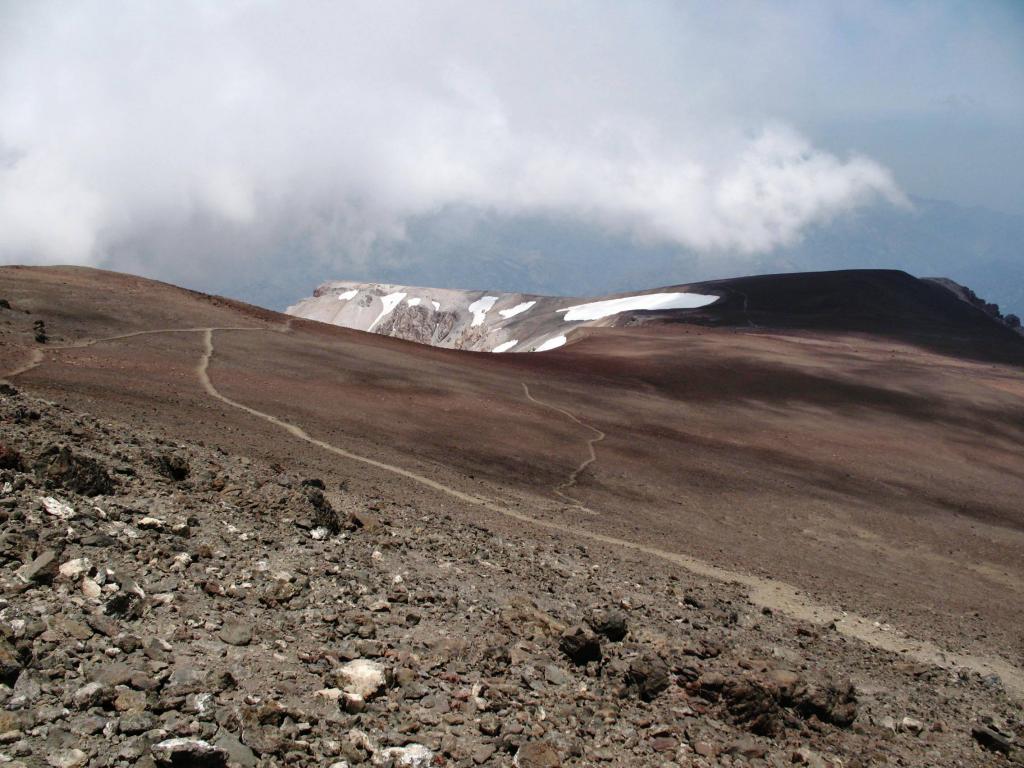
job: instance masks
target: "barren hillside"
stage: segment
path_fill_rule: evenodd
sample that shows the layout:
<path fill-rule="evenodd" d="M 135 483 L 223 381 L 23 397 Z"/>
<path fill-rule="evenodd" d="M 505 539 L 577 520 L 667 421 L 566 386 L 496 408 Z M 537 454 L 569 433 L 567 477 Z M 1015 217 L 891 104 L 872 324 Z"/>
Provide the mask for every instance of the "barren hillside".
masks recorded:
<path fill-rule="evenodd" d="M 894 273 L 870 273 L 849 301 L 807 302 L 812 286 L 760 278 L 686 289 L 723 298 L 686 316 L 641 312 L 620 327 L 586 328 L 554 352 L 499 356 L 435 348 L 294 318 L 127 276 L 80 269 L 1 269 L 0 367 L 19 394 L 5 393 L 5 442 L 21 459 L 6 471 L 7 533 L 36 532 L 8 547 L 6 631 L 24 673 L 12 671 L 9 709 L 34 718 L 11 721 L 16 759 L 80 748 L 98 766 L 116 746 L 125 765 L 157 737 L 238 738 L 265 765 L 401 759 L 389 746 L 423 745 L 434 763 L 548 765 L 820 761 L 985 764 L 987 728 L 1014 731 L 1024 690 L 1023 601 L 1024 394 L 1017 337 L 958 311 Z M 20 581 L 19 572 L 52 549 L 58 566 L 88 556 L 87 578 L 116 579 L 92 568 L 129 569 L 146 596 L 117 632 L 162 638 L 182 655 L 156 659 L 88 635 L 80 649 L 152 674 L 155 683 L 116 682 L 142 694 L 153 725 L 101 745 L 79 722 L 123 720 L 112 697 L 74 701 L 96 659 L 83 658 L 70 678 L 49 674 L 65 662 L 32 649 L 66 635 L 45 618 L 52 606 L 110 617 L 113 590 L 70 598 L 83 577 Z M 95 505 L 36 467 L 48 448 L 63 444 L 94 458 L 116 482 Z M 313 721 L 298 701 L 325 687 L 345 692 L 343 664 L 360 658 L 380 665 L 387 680 L 356 713 L 336 702 Z M 335 532 L 307 510 L 303 479 L 321 479 L 343 521 L 370 511 L 387 519 L 383 529 Z M 198 684 L 175 699 L 176 672 L 202 651 L 224 660 L 240 690 Z M 123 524 L 98 553 L 40 506 L 45 494 L 71 505 L 89 530 Z M 159 453 L 157 441 L 210 471 L 182 486 L 158 478 L 144 456 Z M 260 596 L 274 584 L 252 575 L 274 556 L 301 601 L 280 611 Z M 624 612 L 628 643 L 605 636 L 595 610 Z M 576 624 L 597 635 L 601 658 L 574 659 Z M 255 630 L 249 644 L 234 645 L 218 633 L 240 622 Z M 283 727 L 287 745 L 259 741 L 269 725 Z M 196 516 L 194 543 L 169 529 Z M 212 694 L 208 718 L 188 696 Z M 252 586 L 222 597 L 209 583 Z M 644 693 L 662 665 L 667 687 Z M 172 566 L 181 551 L 193 558 L 178 577 Z M 456 636 L 468 646 L 429 657 Z M 266 693 L 247 689 L 263 669 Z M 26 640 L 27 616 L 44 628 Z"/>

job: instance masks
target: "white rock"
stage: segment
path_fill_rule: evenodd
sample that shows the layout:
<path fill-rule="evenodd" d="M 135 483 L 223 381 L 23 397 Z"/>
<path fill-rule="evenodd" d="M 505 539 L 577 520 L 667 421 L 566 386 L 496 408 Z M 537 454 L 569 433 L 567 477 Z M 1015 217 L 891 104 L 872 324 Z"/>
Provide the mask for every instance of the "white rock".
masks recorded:
<path fill-rule="evenodd" d="M 63 578 L 69 581 L 76 581 L 87 573 L 93 565 L 88 557 L 81 557 L 70 560 L 62 564 L 59 568 L 59 575 Z"/>
<path fill-rule="evenodd" d="M 47 763 L 55 768 L 79 768 L 87 764 L 89 758 L 86 752 L 79 749 L 65 749 L 47 756 Z"/>
<path fill-rule="evenodd" d="M 338 675 L 343 684 L 343 689 L 346 693 L 357 694 L 367 700 L 371 698 L 385 686 L 386 682 L 385 670 L 382 664 L 364 659 L 357 659 L 347 663 L 338 670 Z"/>
<path fill-rule="evenodd" d="M 194 703 L 194 707 L 197 715 L 201 717 L 212 713 L 214 706 L 214 695 L 207 692 L 195 694 Z"/>
<path fill-rule="evenodd" d="M 347 735 L 347 739 L 352 745 L 372 754 L 376 753 L 378 749 L 377 745 L 366 732 L 358 729 L 351 729 Z"/>
<path fill-rule="evenodd" d="M 342 705 L 345 711 L 350 714 L 357 714 L 361 712 L 365 709 L 366 702 L 363 696 L 353 693 L 342 693 Z"/>
<path fill-rule="evenodd" d="M 171 571 L 182 572 L 187 569 L 192 562 L 192 558 L 190 554 L 186 552 L 181 552 L 174 556 Z"/>
<path fill-rule="evenodd" d="M 320 541 L 324 540 L 328 537 L 330 532 L 327 528 L 323 527 L 316 527 L 311 530 L 309 535 L 313 540 Z"/>
<path fill-rule="evenodd" d="M 906 716 L 901 720 L 900 727 L 901 730 L 918 736 L 924 729 L 924 724 L 920 721 L 914 718 Z"/>
<path fill-rule="evenodd" d="M 401 747 L 391 747 L 383 749 L 372 757 L 372 762 L 376 765 L 383 765 L 391 761 L 396 765 L 412 768 L 427 768 L 431 763 L 434 756 L 432 751 L 423 745 L 414 743 Z"/>
<path fill-rule="evenodd" d="M 45 511 L 52 516 L 64 520 L 72 519 L 75 515 L 75 511 L 70 505 L 55 498 L 47 496 L 41 499 Z"/>
<path fill-rule="evenodd" d="M 101 683 L 95 681 L 84 685 L 74 692 L 72 698 L 74 706 L 78 709 L 83 709 L 92 706 L 104 696 L 108 689 Z"/>
<path fill-rule="evenodd" d="M 100 597 L 102 593 L 102 589 L 96 581 L 88 578 L 83 578 L 81 584 L 81 591 L 84 596 L 91 599 L 95 599 Z"/>
<path fill-rule="evenodd" d="M 137 526 L 139 529 L 148 530 L 159 530 L 163 528 L 166 523 L 164 520 L 154 517 L 147 516 L 138 521 Z"/>

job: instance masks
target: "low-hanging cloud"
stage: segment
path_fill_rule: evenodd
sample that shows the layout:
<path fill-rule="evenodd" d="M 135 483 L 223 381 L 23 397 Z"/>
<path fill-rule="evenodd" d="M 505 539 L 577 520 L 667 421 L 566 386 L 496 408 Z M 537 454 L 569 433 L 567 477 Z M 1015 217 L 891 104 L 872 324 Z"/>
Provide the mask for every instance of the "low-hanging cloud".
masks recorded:
<path fill-rule="evenodd" d="M 430 3 L 151 2 L 0 4 L 0 259 L 35 262 L 102 263 L 113 253 L 144 251 L 147 233 L 200 228 L 244 243 L 255 237 L 301 239 L 312 249 L 341 256 L 363 253 L 374 241 L 402 237 L 407 221 L 454 205 L 504 215 L 548 215 L 583 221 L 636 237 L 705 251 L 760 252 L 793 242 L 808 227 L 879 198 L 899 204 L 904 198 L 888 169 L 865 156 L 840 156 L 818 149 L 782 116 L 752 98 L 763 76 L 729 70 L 752 49 L 733 34 L 716 54 L 707 46 L 707 21 L 672 4 L 514 2 L 507 4 L 439 1 Z"/>

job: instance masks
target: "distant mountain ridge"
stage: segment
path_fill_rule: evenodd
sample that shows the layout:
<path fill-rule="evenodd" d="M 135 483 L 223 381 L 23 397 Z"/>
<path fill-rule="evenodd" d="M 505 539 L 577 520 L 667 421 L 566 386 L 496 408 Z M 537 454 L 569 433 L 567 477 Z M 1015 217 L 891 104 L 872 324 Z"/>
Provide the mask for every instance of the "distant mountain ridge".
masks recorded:
<path fill-rule="evenodd" d="M 1024 315 L 1024 218 L 980 208 L 967 208 L 946 202 L 914 198 L 910 210 L 880 205 L 840 216 L 807 231 L 801 241 L 759 257 L 727 253 L 701 254 L 662 243 L 645 242 L 584 223 L 533 216 L 506 218 L 476 210 L 450 208 L 408 222 L 404 240 L 379 242 L 362 258 L 314 256 L 300 248 L 264 258 L 245 270 L 234 269 L 196 285 L 196 272 L 153 276 L 282 310 L 330 276 L 344 276 L 347 280 L 421 286 L 487 286 L 493 291 L 543 295 L 599 295 L 743 275 L 822 270 L 871 268 L 900 269 L 915 275 L 944 276 L 970 288 L 987 301 L 998 304 L 1002 312 Z"/>
<path fill-rule="evenodd" d="M 407 286 L 388 284 L 333 281 L 319 286 L 312 296 L 286 309 L 290 315 L 435 346 L 483 352 L 523 352 L 546 351 L 563 346 L 572 332 L 584 327 L 619 324 L 634 311 L 690 310 L 709 305 L 721 299 L 719 294 L 699 294 L 676 288 L 621 296 L 581 299 L 515 293 Z"/>
<path fill-rule="evenodd" d="M 648 289 L 641 292 L 585 298 L 571 298 L 493 291 L 432 288 L 335 280 L 320 285 L 312 296 L 287 309 L 294 316 L 435 346 L 483 352 L 528 352 L 553 350 L 579 337 L 581 330 L 596 327 L 622 327 L 660 322 L 835 333 L 858 333 L 906 341 L 955 355 L 1024 363 L 1024 338 L 969 292 L 950 280 L 916 278 L 899 270 L 841 270 L 761 275 Z"/>

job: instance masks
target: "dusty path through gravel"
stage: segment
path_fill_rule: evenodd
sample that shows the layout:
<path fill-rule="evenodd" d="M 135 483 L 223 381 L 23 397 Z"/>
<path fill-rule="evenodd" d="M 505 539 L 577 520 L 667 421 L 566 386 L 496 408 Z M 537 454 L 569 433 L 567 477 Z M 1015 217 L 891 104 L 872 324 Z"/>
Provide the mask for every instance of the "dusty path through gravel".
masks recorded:
<path fill-rule="evenodd" d="M 585 505 L 580 500 L 566 493 L 567 489 L 574 487 L 577 483 L 579 475 L 589 466 L 597 460 L 595 445 L 607 437 L 604 432 L 578 418 L 575 414 L 563 408 L 537 399 L 531 393 L 525 381 L 522 385 L 527 399 L 536 404 L 560 413 L 579 425 L 595 433 L 595 437 L 587 439 L 588 457 L 577 466 L 570 474 L 568 479 L 554 488 L 553 493 L 567 502 L 573 507 L 582 512 L 589 514 L 597 514 Z"/>
<path fill-rule="evenodd" d="M 253 331 L 276 330 L 263 328 L 226 326 L 218 327 L 166 328 L 137 331 L 111 336 L 92 339 L 84 339 L 60 345 L 50 345 L 48 350 L 55 351 L 89 348 L 97 344 L 149 335 L 177 333 L 197 333 L 215 330 Z M 10 383 L 10 379 L 31 371 L 46 361 L 45 351 L 38 348 L 32 348 L 30 354 L 30 360 L 0 377 L 0 383 Z M 285 332 L 291 328 L 291 320 L 281 330 L 276 332 Z"/>
<path fill-rule="evenodd" d="M 99 343 L 158 333 L 202 333 L 203 350 L 195 371 L 203 390 L 212 398 L 276 426 L 294 437 L 340 457 L 378 468 L 460 501 L 532 526 L 655 557 L 707 578 L 739 584 L 749 589 L 750 599 L 756 605 L 778 611 L 793 618 L 822 626 L 834 625 L 837 631 L 874 647 L 902 655 L 919 662 L 943 668 L 961 667 L 984 675 L 998 674 L 1009 694 L 1024 702 L 1024 672 L 1001 657 L 951 653 L 932 643 L 916 640 L 865 617 L 844 612 L 815 602 L 787 583 L 729 570 L 689 556 L 551 520 L 533 517 L 401 467 L 354 453 L 312 436 L 298 426 L 229 398 L 217 390 L 210 377 L 210 363 L 215 353 L 214 336 L 215 331 L 252 331 L 287 332 L 290 328 L 228 327 L 157 329 L 77 342 L 52 349 L 56 350 L 86 347 Z M 537 400 L 523 383 L 525 396 L 534 403 L 554 410 L 596 433 L 588 442 L 588 456 L 557 490 L 563 491 L 573 485 L 581 472 L 596 460 L 594 445 L 606 436 L 565 409 Z M 33 369 L 46 359 L 42 352 L 34 349 L 30 361 L 5 375 L 9 379 Z"/>
<path fill-rule="evenodd" d="M 741 584 L 750 590 L 750 599 L 756 605 L 770 608 L 796 619 L 823 626 L 834 625 L 838 632 L 884 650 L 902 654 L 919 662 L 943 668 L 960 667 L 985 675 L 998 675 L 1009 693 L 1024 702 L 1024 672 L 1000 657 L 964 654 L 948 652 L 934 644 L 910 638 L 895 629 L 889 629 L 870 619 L 814 603 L 792 586 L 783 582 L 728 570 L 689 556 L 549 520 L 532 517 L 394 465 L 358 455 L 313 437 L 297 426 L 227 398 L 216 389 L 209 376 L 209 365 L 214 353 L 213 328 L 204 332 L 204 351 L 196 370 L 204 389 L 214 398 L 277 426 L 294 436 L 334 454 L 391 472 L 459 500 L 530 525 L 653 556 L 682 567 L 698 575 L 721 581 Z M 578 467 L 574 477 L 595 459 L 593 446 L 605 434 L 586 424 L 566 410 L 535 400 L 524 383 L 527 397 L 538 404 L 553 408 L 601 436 L 588 442 L 592 456 Z"/>

